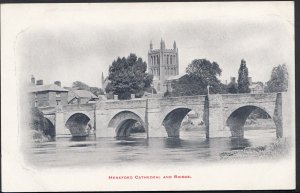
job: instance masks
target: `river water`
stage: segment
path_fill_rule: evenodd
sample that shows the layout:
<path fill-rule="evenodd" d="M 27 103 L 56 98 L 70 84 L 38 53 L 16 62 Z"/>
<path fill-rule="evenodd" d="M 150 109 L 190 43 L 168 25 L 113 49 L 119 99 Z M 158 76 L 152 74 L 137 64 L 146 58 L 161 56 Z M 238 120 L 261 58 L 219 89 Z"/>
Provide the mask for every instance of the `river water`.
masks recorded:
<path fill-rule="evenodd" d="M 206 139 L 204 133 L 197 131 L 180 131 L 181 138 L 154 138 L 146 139 L 144 133 L 137 133 L 126 139 L 119 140 L 115 138 L 97 138 L 93 136 L 85 138 L 58 138 L 54 141 L 37 143 L 29 143 L 23 146 L 25 153 L 25 161 L 36 167 L 41 167 L 92 166 L 121 165 L 140 163 L 187 163 L 218 160 L 220 158 L 219 154 L 225 151 L 265 145 L 268 145 L 276 140 L 276 133 L 275 129 L 261 129 L 257 130 L 251 130 L 245 131 L 245 136 L 243 139 L 233 138 L 222 138 Z"/>

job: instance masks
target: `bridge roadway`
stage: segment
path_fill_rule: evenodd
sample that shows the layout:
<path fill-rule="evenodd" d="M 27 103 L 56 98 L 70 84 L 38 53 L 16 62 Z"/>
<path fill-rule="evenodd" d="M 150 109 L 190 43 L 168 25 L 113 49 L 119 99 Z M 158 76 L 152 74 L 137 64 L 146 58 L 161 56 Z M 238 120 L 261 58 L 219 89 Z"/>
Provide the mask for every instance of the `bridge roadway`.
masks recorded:
<path fill-rule="evenodd" d="M 283 107 L 283 97 L 285 93 L 269 93 L 267 94 L 226 94 L 222 95 L 218 94 L 201 96 L 190 96 L 171 98 L 144 98 L 128 100 L 113 100 L 99 101 L 94 104 L 90 104 L 68 105 L 55 108 L 41 109 L 45 116 L 53 125 L 56 131 L 56 136 L 72 135 L 76 136 L 81 134 L 87 130 L 94 131 L 97 137 L 123 137 L 128 136 L 133 125 L 138 121 L 145 129 L 148 137 L 179 137 L 180 133 L 180 126 L 183 119 L 190 111 L 194 111 L 198 116 L 202 118 L 205 125 L 207 138 L 222 137 L 239 137 L 244 135 L 244 125 L 247 118 L 253 110 L 259 108 L 266 112 L 273 120 L 276 126 L 276 133 L 277 137 L 283 137 L 283 115 L 282 111 Z"/>

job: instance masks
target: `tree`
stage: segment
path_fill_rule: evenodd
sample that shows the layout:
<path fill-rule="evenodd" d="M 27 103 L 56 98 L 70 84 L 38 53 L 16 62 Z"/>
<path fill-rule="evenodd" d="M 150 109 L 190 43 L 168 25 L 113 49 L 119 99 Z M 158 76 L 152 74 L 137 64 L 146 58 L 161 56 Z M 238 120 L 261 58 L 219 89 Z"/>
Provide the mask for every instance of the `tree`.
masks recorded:
<path fill-rule="evenodd" d="M 241 63 L 238 73 L 238 89 L 239 93 L 250 93 L 250 90 L 249 85 L 250 85 L 248 77 L 248 69 L 246 65 L 246 61 L 242 59 L 241 62 Z"/>
<path fill-rule="evenodd" d="M 238 84 L 234 82 L 230 82 L 227 87 L 227 89 L 228 93 L 229 93 L 233 94 L 238 93 Z"/>
<path fill-rule="evenodd" d="M 279 66 L 273 68 L 270 80 L 267 83 L 266 92 L 286 92 L 288 88 L 288 72 L 285 64 L 281 65 L 277 65 Z"/>
<path fill-rule="evenodd" d="M 30 114 L 31 116 L 29 122 L 30 127 L 32 130 L 33 136 L 32 136 L 34 140 L 45 140 L 52 139 L 55 135 L 55 130 L 54 126 L 50 123 L 50 121 L 45 118 L 44 115 L 38 108 L 35 107 L 33 108 L 34 107 L 30 108 Z"/>
<path fill-rule="evenodd" d="M 123 57 L 122 59 L 119 57 L 113 61 L 111 66 L 109 68 L 109 74 L 108 78 L 111 82 L 107 85 L 106 90 L 107 93 L 112 93 L 118 95 L 120 100 L 130 99 L 130 94 L 135 94 L 136 98 L 142 97 L 144 93 L 151 85 L 153 78 L 153 76 L 146 73 L 147 65 L 142 59 L 143 58 L 139 58 L 134 54 L 130 54 L 127 58 Z"/>
<path fill-rule="evenodd" d="M 90 91 L 95 95 L 97 96 L 102 95 L 104 95 L 104 91 L 100 88 L 96 87 L 90 87 Z"/>
<path fill-rule="evenodd" d="M 79 90 L 88 90 L 89 92 L 90 88 L 87 84 L 86 84 L 80 81 L 75 81 L 74 83 L 73 81 L 72 88 Z"/>
<path fill-rule="evenodd" d="M 216 76 L 220 76 L 222 71 L 219 66 L 216 62 L 212 62 L 212 64 L 209 60 L 203 59 L 195 59 L 188 66 L 186 69 L 187 74 L 183 76 L 177 81 L 172 81 L 172 86 L 173 90 L 171 94 L 173 96 L 180 96 L 187 95 L 185 96 L 198 95 L 207 95 L 207 86 L 210 85 L 210 93 L 226 93 L 226 86 L 220 82 L 220 80 Z"/>
<path fill-rule="evenodd" d="M 80 81 L 75 81 L 74 83 L 73 81 L 72 88 L 73 88 L 77 90 L 86 90 L 91 92 L 95 95 L 97 96 L 105 94 L 104 93 L 104 92 L 101 88 L 95 87 L 91 87 L 85 83 Z"/>

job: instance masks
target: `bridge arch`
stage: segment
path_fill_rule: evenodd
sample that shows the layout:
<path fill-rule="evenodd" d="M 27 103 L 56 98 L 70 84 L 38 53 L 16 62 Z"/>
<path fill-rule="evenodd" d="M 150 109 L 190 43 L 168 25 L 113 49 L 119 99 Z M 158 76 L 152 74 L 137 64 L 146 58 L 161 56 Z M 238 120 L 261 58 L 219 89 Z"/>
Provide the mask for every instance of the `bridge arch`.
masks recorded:
<path fill-rule="evenodd" d="M 134 124 L 138 122 L 146 129 L 146 125 L 142 118 L 135 113 L 130 111 L 122 111 L 113 116 L 113 118 L 109 121 L 108 126 L 109 129 L 115 129 L 115 136 L 118 137 L 128 137 L 130 134 L 132 127 L 133 129 Z"/>
<path fill-rule="evenodd" d="M 246 105 L 237 108 L 231 111 L 228 117 L 226 117 L 226 127 L 227 125 L 230 129 L 231 135 L 233 137 L 243 137 L 244 135 L 244 126 L 247 119 L 252 112 L 258 109 L 263 110 L 261 111 L 265 112 L 274 122 L 276 126 L 276 120 L 274 120 L 273 113 L 272 115 L 271 111 L 258 105 Z"/>
<path fill-rule="evenodd" d="M 180 133 L 180 127 L 182 122 L 184 118 L 192 109 L 191 108 L 183 107 L 177 107 L 179 108 L 175 108 L 168 112 L 167 114 L 164 118 L 162 122 L 162 125 L 165 127 L 168 137 L 179 137 Z"/>
<path fill-rule="evenodd" d="M 66 122 L 65 125 L 69 130 L 73 137 L 74 136 L 86 136 L 90 133 L 88 132 L 93 129 L 93 127 L 92 118 L 87 114 L 82 112 L 78 112 L 73 114 L 68 117 Z"/>

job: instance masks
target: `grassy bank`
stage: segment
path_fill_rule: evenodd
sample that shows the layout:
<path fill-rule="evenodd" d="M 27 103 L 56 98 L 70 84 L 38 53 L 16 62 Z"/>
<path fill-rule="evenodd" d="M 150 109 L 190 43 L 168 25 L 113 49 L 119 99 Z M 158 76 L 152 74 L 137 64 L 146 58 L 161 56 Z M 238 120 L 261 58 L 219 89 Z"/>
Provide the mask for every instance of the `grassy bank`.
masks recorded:
<path fill-rule="evenodd" d="M 290 153 L 290 149 L 291 145 L 289 140 L 285 138 L 279 138 L 281 139 L 276 139 L 276 141 L 268 145 L 263 146 L 251 147 L 247 147 L 241 150 L 233 150 L 220 153 L 220 159 L 223 160 L 231 160 L 250 159 L 254 159 L 252 158 L 259 159 L 271 159 L 284 157 Z"/>

